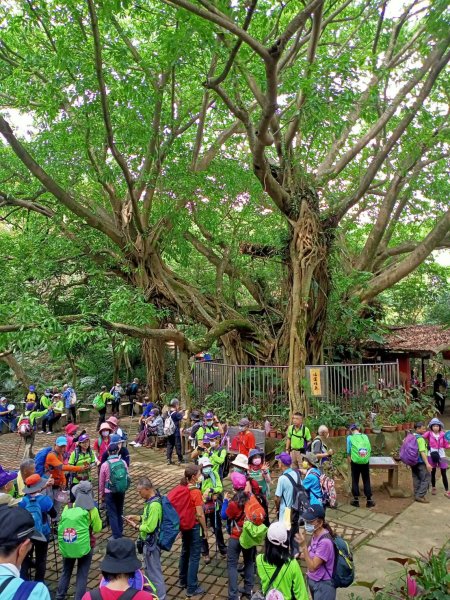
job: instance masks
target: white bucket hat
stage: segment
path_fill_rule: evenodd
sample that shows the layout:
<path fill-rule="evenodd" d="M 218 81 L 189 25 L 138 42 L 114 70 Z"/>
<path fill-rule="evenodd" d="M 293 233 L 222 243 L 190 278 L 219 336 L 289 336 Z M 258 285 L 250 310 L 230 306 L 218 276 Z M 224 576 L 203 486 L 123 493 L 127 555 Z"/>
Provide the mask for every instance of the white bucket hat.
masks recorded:
<path fill-rule="evenodd" d="M 249 469 L 248 461 L 248 457 L 243 454 L 238 454 L 235 459 L 231 464 L 234 466 L 236 466 L 244 469 L 247 470 Z"/>

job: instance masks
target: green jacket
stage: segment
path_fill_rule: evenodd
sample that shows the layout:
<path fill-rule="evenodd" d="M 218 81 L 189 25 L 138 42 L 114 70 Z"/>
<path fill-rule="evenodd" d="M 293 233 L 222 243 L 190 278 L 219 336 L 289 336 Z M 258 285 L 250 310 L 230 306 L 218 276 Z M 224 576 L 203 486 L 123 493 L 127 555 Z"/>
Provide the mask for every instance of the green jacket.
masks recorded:
<path fill-rule="evenodd" d="M 271 586 L 271 589 L 276 589 L 280 591 L 286 599 L 294 598 L 297 600 L 308 600 L 308 594 L 303 575 L 300 568 L 299 564 L 296 559 L 292 559 L 283 565 Z M 270 580 L 277 567 L 266 562 L 263 554 L 259 554 L 256 559 L 256 564 L 257 572 L 261 582 L 262 590 L 265 596 L 269 590 L 268 588 Z"/>
<path fill-rule="evenodd" d="M 212 433 L 216 431 L 218 431 L 218 427 L 214 426 L 215 425 L 207 426 L 204 424 L 200 426 L 195 435 L 195 439 L 198 441 L 202 441 L 204 436 L 208 433 Z"/>
<path fill-rule="evenodd" d="M 44 395 L 41 396 L 40 401 L 41 406 L 47 409 L 52 405 L 52 399 L 44 394 Z"/>
<path fill-rule="evenodd" d="M 205 476 L 205 478 L 202 483 L 201 489 L 202 493 L 208 492 L 212 489 L 214 493 L 221 493 L 223 490 L 223 485 L 221 480 L 218 474 L 213 469 L 213 474 L 215 478 L 215 486 L 212 481 L 209 477 Z"/>
<path fill-rule="evenodd" d="M 29 418 L 31 426 L 35 425 L 36 418 L 37 419 L 43 416 L 48 413 L 48 408 L 47 410 L 46 408 L 41 411 L 25 411 L 19 418 L 18 425 L 20 425 L 21 420 L 25 418 Z"/>
<path fill-rule="evenodd" d="M 304 424 L 299 428 L 294 427 L 294 425 L 290 425 L 287 431 L 287 436 L 291 443 L 291 450 L 302 450 L 306 446 L 306 442 L 311 441 L 311 434 L 309 429 Z"/>
<path fill-rule="evenodd" d="M 60 413 L 62 414 L 64 410 L 64 404 L 63 400 L 61 400 L 57 402 L 53 409 L 55 413 Z"/>
<path fill-rule="evenodd" d="M 219 477 L 219 470 L 221 466 L 225 461 L 227 454 L 226 448 L 219 448 L 210 450 L 209 455 L 208 455 L 211 462 L 213 470 L 217 477 Z"/>
<path fill-rule="evenodd" d="M 86 453 L 81 452 L 77 447 L 70 455 L 68 462 L 69 465 L 78 466 L 82 466 L 95 463 L 96 461 L 95 455 L 90 447 Z M 84 479 L 89 478 L 87 479 L 91 480 L 91 476 L 90 471 L 84 471 Z M 76 472 L 73 475 L 73 483 L 75 484 L 80 483 L 76 476 Z"/>
<path fill-rule="evenodd" d="M 147 536 L 147 535 L 152 533 L 157 529 L 161 522 L 162 518 L 162 506 L 160 501 L 152 499 L 154 501 L 146 501 L 139 530 L 139 537 L 144 540 Z"/>

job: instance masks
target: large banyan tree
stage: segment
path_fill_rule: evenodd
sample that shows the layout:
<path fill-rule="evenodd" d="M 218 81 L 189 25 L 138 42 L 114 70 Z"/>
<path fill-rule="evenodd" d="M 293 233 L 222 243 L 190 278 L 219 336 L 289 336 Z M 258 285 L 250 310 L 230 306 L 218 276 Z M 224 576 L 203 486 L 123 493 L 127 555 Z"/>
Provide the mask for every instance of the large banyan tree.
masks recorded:
<path fill-rule="evenodd" d="M 9 0 L 0 7 L 0 131 L 6 144 L 0 148 L 0 204 L 5 215 L 26 213 L 32 225 L 44 219 L 52 234 L 69 240 L 98 268 L 126 283 L 157 309 L 147 325 L 98 323 L 143 338 L 150 376 L 157 382 L 162 343 L 173 339 L 180 349 L 185 373 L 187 354 L 219 339 L 229 363 L 288 364 L 291 409 L 302 405 L 301 382 L 305 365 L 321 360 L 332 281 L 329 259 L 343 255 L 353 274 L 341 302 L 357 296 L 363 307 L 418 267 L 436 248 L 449 246 L 448 180 L 450 20 L 446 1 L 348 0 L 277 1 L 173 0 L 65 0 Z M 357 228 L 363 231 L 358 244 L 346 247 L 346 241 Z M 205 337 L 194 343 L 186 333 L 194 330 Z"/>

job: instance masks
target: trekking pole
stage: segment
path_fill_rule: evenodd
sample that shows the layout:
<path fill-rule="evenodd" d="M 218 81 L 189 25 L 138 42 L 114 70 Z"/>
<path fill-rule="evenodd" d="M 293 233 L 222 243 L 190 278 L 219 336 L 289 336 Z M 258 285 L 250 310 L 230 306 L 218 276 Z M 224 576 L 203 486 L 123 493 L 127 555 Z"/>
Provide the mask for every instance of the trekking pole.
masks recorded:
<path fill-rule="evenodd" d="M 56 522 L 53 522 L 52 532 L 53 536 L 53 546 L 54 550 L 55 566 L 56 574 L 58 579 L 59 579 L 58 560 L 56 549 L 56 542 L 57 530 L 55 534 L 55 530 Z"/>

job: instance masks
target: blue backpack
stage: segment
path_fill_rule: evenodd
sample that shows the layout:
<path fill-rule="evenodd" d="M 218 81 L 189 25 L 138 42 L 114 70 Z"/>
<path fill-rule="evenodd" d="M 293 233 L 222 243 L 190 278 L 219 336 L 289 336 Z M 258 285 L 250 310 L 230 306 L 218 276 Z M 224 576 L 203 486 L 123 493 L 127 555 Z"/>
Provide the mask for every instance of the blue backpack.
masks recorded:
<path fill-rule="evenodd" d="M 180 531 L 180 520 L 178 514 L 166 496 L 161 496 L 159 500 L 162 506 L 162 519 L 159 527 L 158 544 L 161 550 L 170 551 Z"/>
<path fill-rule="evenodd" d="M 44 523 L 44 517 L 39 503 L 36 497 L 32 498 L 25 496 L 20 504 L 32 515 L 34 521 L 36 530 L 38 531 L 47 537 L 50 532 L 49 527 L 46 521 Z"/>
<path fill-rule="evenodd" d="M 48 455 L 53 449 L 51 446 L 43 449 L 39 451 L 35 457 L 35 472 L 41 476 L 42 477 L 45 473 L 45 465 L 46 459 Z"/>
<path fill-rule="evenodd" d="M 328 534 L 324 535 L 333 542 L 335 554 L 333 571 L 331 579 L 335 588 L 344 588 L 348 587 L 353 583 L 355 575 L 355 570 L 353 556 L 348 543 L 341 536 L 336 536 L 333 538 Z"/>

